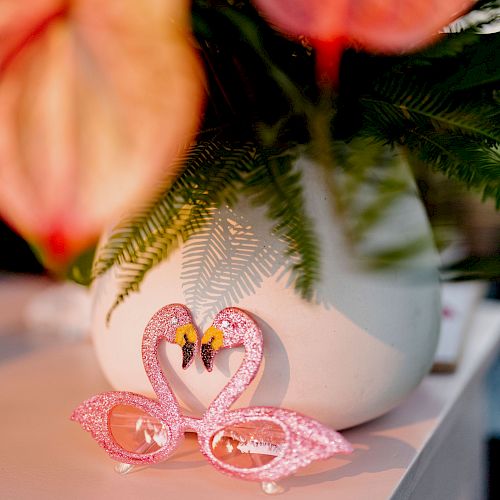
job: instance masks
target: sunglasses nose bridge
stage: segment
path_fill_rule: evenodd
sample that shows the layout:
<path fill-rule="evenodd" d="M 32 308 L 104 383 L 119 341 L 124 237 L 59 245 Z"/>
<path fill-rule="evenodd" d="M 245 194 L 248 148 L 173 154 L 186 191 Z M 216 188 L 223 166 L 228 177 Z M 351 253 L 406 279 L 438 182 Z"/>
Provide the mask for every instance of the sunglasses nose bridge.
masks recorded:
<path fill-rule="evenodd" d="M 183 432 L 194 432 L 199 433 L 202 420 L 202 419 L 194 417 L 184 417 L 183 420 L 182 424 L 182 428 Z"/>

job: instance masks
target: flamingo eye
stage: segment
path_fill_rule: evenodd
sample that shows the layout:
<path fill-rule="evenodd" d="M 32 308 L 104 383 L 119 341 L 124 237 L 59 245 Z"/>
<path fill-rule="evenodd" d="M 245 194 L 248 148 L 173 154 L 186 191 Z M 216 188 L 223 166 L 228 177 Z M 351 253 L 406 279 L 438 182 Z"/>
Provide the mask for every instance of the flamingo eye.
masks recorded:
<path fill-rule="evenodd" d="M 228 320 L 224 320 L 221 322 L 221 326 L 224 328 L 227 328 L 229 326 L 229 322 Z"/>
<path fill-rule="evenodd" d="M 174 317 L 170 320 L 171 324 L 176 325 L 180 322 L 179 321 L 177 317 Z"/>

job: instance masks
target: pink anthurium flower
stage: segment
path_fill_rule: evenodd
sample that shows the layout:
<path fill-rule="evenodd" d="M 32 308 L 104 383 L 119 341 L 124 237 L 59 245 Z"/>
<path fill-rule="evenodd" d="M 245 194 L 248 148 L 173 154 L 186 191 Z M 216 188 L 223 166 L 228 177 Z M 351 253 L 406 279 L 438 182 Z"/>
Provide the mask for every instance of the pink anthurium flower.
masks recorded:
<path fill-rule="evenodd" d="M 190 1 L 184 0 L 0 0 L 0 215 L 25 237 L 41 248 L 49 265 L 63 264 L 93 241 L 108 221 L 149 197 L 184 145 L 189 143 L 198 124 L 203 98 L 203 73 L 190 38 Z"/>
<path fill-rule="evenodd" d="M 354 44 L 372 52 L 391 53 L 407 52 L 418 49 L 435 40 L 440 30 L 461 14 L 475 0 L 253 0 L 256 5 L 265 17 L 278 28 L 289 34 L 307 36 L 316 49 L 319 77 L 335 82 L 342 49 L 348 44 Z"/>

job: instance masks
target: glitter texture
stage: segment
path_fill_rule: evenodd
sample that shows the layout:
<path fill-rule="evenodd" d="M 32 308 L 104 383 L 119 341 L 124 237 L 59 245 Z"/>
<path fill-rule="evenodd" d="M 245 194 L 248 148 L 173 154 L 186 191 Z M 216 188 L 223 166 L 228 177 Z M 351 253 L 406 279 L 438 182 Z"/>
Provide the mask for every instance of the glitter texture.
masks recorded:
<path fill-rule="evenodd" d="M 260 366 L 263 352 L 263 340 L 261 331 L 253 319 L 246 312 L 232 307 L 224 309 L 216 315 L 211 326 L 212 331 L 219 330 L 223 335 L 223 348 L 244 347 L 245 355 L 242 365 L 210 405 L 201 419 L 181 415 L 179 405 L 161 368 L 158 356 L 158 348 L 161 341 L 175 343 L 177 329 L 193 324 L 191 314 L 184 305 L 174 304 L 161 308 L 147 324 L 143 338 L 142 353 L 144 367 L 158 400 L 154 400 L 135 393 L 125 392 L 108 392 L 95 396 L 84 402 L 74 410 L 71 419 L 79 422 L 107 452 L 113 459 L 130 464 L 156 463 L 165 460 L 176 450 L 187 431 L 197 432 L 201 451 L 211 464 L 221 472 L 247 480 L 272 482 L 289 475 L 316 460 L 326 459 L 335 454 L 352 452 L 352 447 L 340 434 L 318 422 L 293 411 L 271 407 L 253 407 L 233 410 L 229 409 L 254 378 Z M 264 465 L 251 468 L 240 468 L 225 462 L 215 456 L 211 447 L 212 436 L 227 428 L 255 422 L 254 427 L 269 422 L 283 428 L 284 442 L 277 447 L 276 457 Z M 125 450 L 114 441 L 110 428 L 110 412 L 116 405 L 128 405 L 137 407 L 159 420 L 165 427 L 166 440 L 162 447 L 151 453 L 136 453 Z M 195 354 L 199 349 L 199 341 L 192 346 Z"/>

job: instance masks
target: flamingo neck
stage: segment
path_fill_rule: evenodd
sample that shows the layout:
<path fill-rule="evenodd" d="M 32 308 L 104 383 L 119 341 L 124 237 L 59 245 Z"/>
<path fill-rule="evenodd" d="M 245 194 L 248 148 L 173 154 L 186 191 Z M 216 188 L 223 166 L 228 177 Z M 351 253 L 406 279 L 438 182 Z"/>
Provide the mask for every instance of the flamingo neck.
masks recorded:
<path fill-rule="evenodd" d="M 159 360 L 159 346 L 163 337 L 157 330 L 158 327 L 148 325 L 143 336 L 142 347 L 142 357 L 145 371 L 155 393 L 162 404 L 172 405 L 178 405 L 167 379 L 165 376 Z"/>
<path fill-rule="evenodd" d="M 243 344 L 245 351 L 245 356 L 241 365 L 234 375 L 210 405 L 206 413 L 212 415 L 218 413 L 222 410 L 228 410 L 232 405 L 246 389 L 255 377 L 258 371 L 262 359 L 263 349 L 263 344 L 260 332 L 250 338 L 245 339 Z"/>

